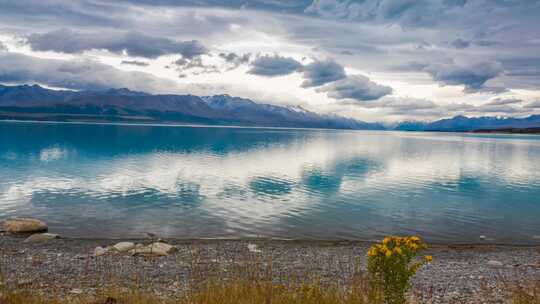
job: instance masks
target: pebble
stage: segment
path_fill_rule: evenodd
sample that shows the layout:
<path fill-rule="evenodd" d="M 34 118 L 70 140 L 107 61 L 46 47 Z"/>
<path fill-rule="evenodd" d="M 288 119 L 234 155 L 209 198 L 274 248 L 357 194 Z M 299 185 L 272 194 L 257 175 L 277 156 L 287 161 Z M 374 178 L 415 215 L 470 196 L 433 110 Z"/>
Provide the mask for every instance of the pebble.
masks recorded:
<path fill-rule="evenodd" d="M 25 239 L 24 242 L 42 242 L 49 241 L 51 240 L 60 238 L 61 237 L 57 234 L 47 233 L 37 233 L 39 234 L 34 234 Z"/>
<path fill-rule="evenodd" d="M 140 246 L 130 250 L 129 252 L 133 254 L 134 255 L 139 255 L 137 254 L 152 256 L 166 256 L 173 252 L 177 250 L 174 246 L 164 243 L 158 242 L 153 243 L 147 246 L 140 247 Z"/>
<path fill-rule="evenodd" d="M 259 249 L 258 248 L 256 244 L 249 243 L 247 246 L 247 247 L 250 252 L 256 253 L 260 253 L 263 252 Z"/>
<path fill-rule="evenodd" d="M 109 250 L 100 246 L 99 246 L 94 249 L 94 256 L 100 256 L 106 254 L 108 251 Z"/>
<path fill-rule="evenodd" d="M 490 260 L 486 263 L 490 266 L 497 267 L 502 267 L 504 264 L 502 262 L 495 260 Z"/>
<path fill-rule="evenodd" d="M 20 286 L 31 285 L 33 281 L 31 280 L 20 280 L 17 282 L 18 286 Z"/>
<path fill-rule="evenodd" d="M 69 293 L 74 294 L 82 294 L 83 292 L 83 290 L 79 289 L 73 289 L 69 291 Z"/>

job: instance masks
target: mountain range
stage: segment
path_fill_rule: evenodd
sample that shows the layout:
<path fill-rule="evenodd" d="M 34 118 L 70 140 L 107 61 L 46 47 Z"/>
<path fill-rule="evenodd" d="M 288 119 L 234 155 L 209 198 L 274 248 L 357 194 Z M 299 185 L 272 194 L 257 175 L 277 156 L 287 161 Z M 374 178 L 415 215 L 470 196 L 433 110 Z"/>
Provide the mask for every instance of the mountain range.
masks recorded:
<path fill-rule="evenodd" d="M 4 86 L 0 84 L 0 119 L 22 119 L 45 120 L 74 121 L 98 121 L 151 122 L 201 124 L 279 127 L 331 128 L 340 129 L 384 129 L 383 124 L 369 123 L 334 115 L 322 115 L 307 110 L 299 106 L 280 106 L 257 103 L 251 100 L 227 95 L 218 95 L 201 97 L 192 95 L 155 95 L 123 89 L 111 89 L 100 91 L 77 91 L 51 90 L 35 85 Z"/>
<path fill-rule="evenodd" d="M 75 121 L 111 121 L 157 123 L 174 123 L 247 126 L 352 129 L 422 131 L 457 131 L 462 132 L 499 129 L 524 129 L 540 127 L 540 115 L 533 115 L 523 118 L 476 117 L 472 118 L 461 116 L 429 122 L 407 121 L 388 126 L 381 123 L 370 123 L 335 115 L 325 115 L 309 111 L 299 106 L 281 106 L 258 103 L 251 100 L 227 95 L 204 96 L 163 94 L 151 94 L 129 90 L 124 88 L 95 91 L 82 91 L 52 90 L 36 85 L 22 85 L 10 86 L 0 85 L 0 119 Z"/>
<path fill-rule="evenodd" d="M 428 131 L 453 132 L 490 131 L 507 129 L 527 129 L 540 127 L 540 115 L 533 115 L 523 118 L 501 117 L 486 116 L 480 117 L 468 117 L 460 115 L 451 118 L 438 120 L 433 122 L 401 122 L 391 128 L 395 130 L 410 131 Z"/>

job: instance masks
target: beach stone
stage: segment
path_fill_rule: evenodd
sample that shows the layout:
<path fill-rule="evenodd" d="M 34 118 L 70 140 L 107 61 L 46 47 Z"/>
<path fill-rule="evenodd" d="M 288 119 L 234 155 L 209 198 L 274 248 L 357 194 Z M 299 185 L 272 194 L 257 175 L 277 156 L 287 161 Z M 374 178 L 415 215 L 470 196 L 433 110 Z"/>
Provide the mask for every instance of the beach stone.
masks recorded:
<path fill-rule="evenodd" d="M 27 286 L 32 284 L 33 282 L 32 280 L 26 279 L 21 279 L 23 280 L 19 280 L 18 279 L 17 284 L 19 287 L 23 286 Z"/>
<path fill-rule="evenodd" d="M 486 263 L 490 266 L 497 267 L 502 267 L 503 265 L 503 263 L 499 261 L 495 260 L 490 260 Z"/>
<path fill-rule="evenodd" d="M 108 251 L 109 250 L 100 246 L 99 246 L 95 248 L 94 252 L 94 256 L 100 256 L 106 254 Z"/>
<path fill-rule="evenodd" d="M 120 252 L 127 252 L 132 249 L 135 248 L 135 244 L 131 242 L 119 242 L 113 246 L 114 248 L 115 249 Z"/>
<path fill-rule="evenodd" d="M 48 230 L 47 224 L 39 220 L 31 218 L 9 218 L 4 221 L 2 226 L 4 231 L 11 233 L 26 233 L 43 232 Z"/>
<path fill-rule="evenodd" d="M 249 251 L 253 253 L 260 253 L 263 252 L 259 249 L 258 248 L 256 244 L 249 243 L 247 246 Z"/>
<path fill-rule="evenodd" d="M 177 248 L 171 245 L 164 243 L 158 242 L 153 243 L 147 246 L 135 248 L 129 251 L 133 254 L 138 254 L 156 256 L 166 256 L 173 252 L 177 250 Z"/>
<path fill-rule="evenodd" d="M 60 238 L 61 237 L 57 234 L 47 233 L 37 233 L 39 234 L 34 234 L 25 239 L 24 242 L 42 242 L 49 241 L 51 240 Z"/>

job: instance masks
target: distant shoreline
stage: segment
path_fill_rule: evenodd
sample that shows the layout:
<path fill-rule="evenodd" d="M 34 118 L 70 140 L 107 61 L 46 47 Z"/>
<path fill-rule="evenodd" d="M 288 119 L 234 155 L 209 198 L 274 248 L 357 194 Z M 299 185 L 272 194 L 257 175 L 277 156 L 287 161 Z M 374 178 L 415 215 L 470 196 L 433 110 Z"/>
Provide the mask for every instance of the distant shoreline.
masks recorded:
<path fill-rule="evenodd" d="M 497 129 L 483 129 L 468 131 L 425 130 L 400 130 L 386 129 L 382 130 L 364 129 L 346 129 L 324 128 L 296 127 L 261 126 L 237 125 L 202 124 L 196 124 L 173 122 L 157 122 L 135 121 L 128 122 L 124 121 L 83 120 L 73 120 L 69 121 L 55 120 L 9 119 L 0 118 L 0 123 L 32 123 L 55 124 L 72 124 L 83 125 L 138 126 L 169 127 L 211 128 L 251 129 L 284 130 L 309 130 L 332 131 L 340 131 L 387 132 L 423 133 L 436 133 L 449 134 L 453 133 L 460 134 L 493 134 L 516 135 L 540 135 L 540 128 L 519 128 Z"/>
<path fill-rule="evenodd" d="M 536 128 L 512 128 L 492 129 L 481 129 L 472 131 L 472 133 L 485 133 L 506 134 L 525 134 L 540 135 L 540 127 Z"/>
<path fill-rule="evenodd" d="M 70 121 L 48 120 L 36 120 L 14 119 L 4 119 L 0 118 L 0 122 L 25 123 L 63 124 L 95 125 L 108 125 L 115 126 L 113 125 L 126 126 L 144 126 L 167 127 L 181 127 L 204 128 L 226 128 L 249 129 L 261 129 L 294 130 L 321 130 L 344 131 L 396 131 L 394 130 L 382 130 L 360 129 L 346 129 L 324 128 L 294 127 L 263 126 L 235 125 L 204 124 L 196 124 L 173 122 L 153 122 L 135 121 L 131 122 L 119 121 L 110 121 L 78 120 Z"/>

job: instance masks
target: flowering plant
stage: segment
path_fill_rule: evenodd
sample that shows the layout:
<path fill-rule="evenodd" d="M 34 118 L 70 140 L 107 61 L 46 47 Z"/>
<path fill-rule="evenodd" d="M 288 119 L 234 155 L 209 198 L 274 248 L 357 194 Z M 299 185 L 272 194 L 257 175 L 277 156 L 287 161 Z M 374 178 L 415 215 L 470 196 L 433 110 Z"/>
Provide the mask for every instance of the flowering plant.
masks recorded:
<path fill-rule="evenodd" d="M 417 236 L 401 237 L 392 236 L 386 238 L 381 242 L 370 247 L 367 254 L 368 258 L 368 270 L 371 275 L 373 284 L 376 289 L 382 291 L 385 302 L 389 304 L 399 304 L 406 303 L 405 293 L 410 286 L 410 279 L 421 266 L 432 261 L 432 256 L 426 256 L 421 260 L 414 260 L 418 252 L 428 247 Z"/>

